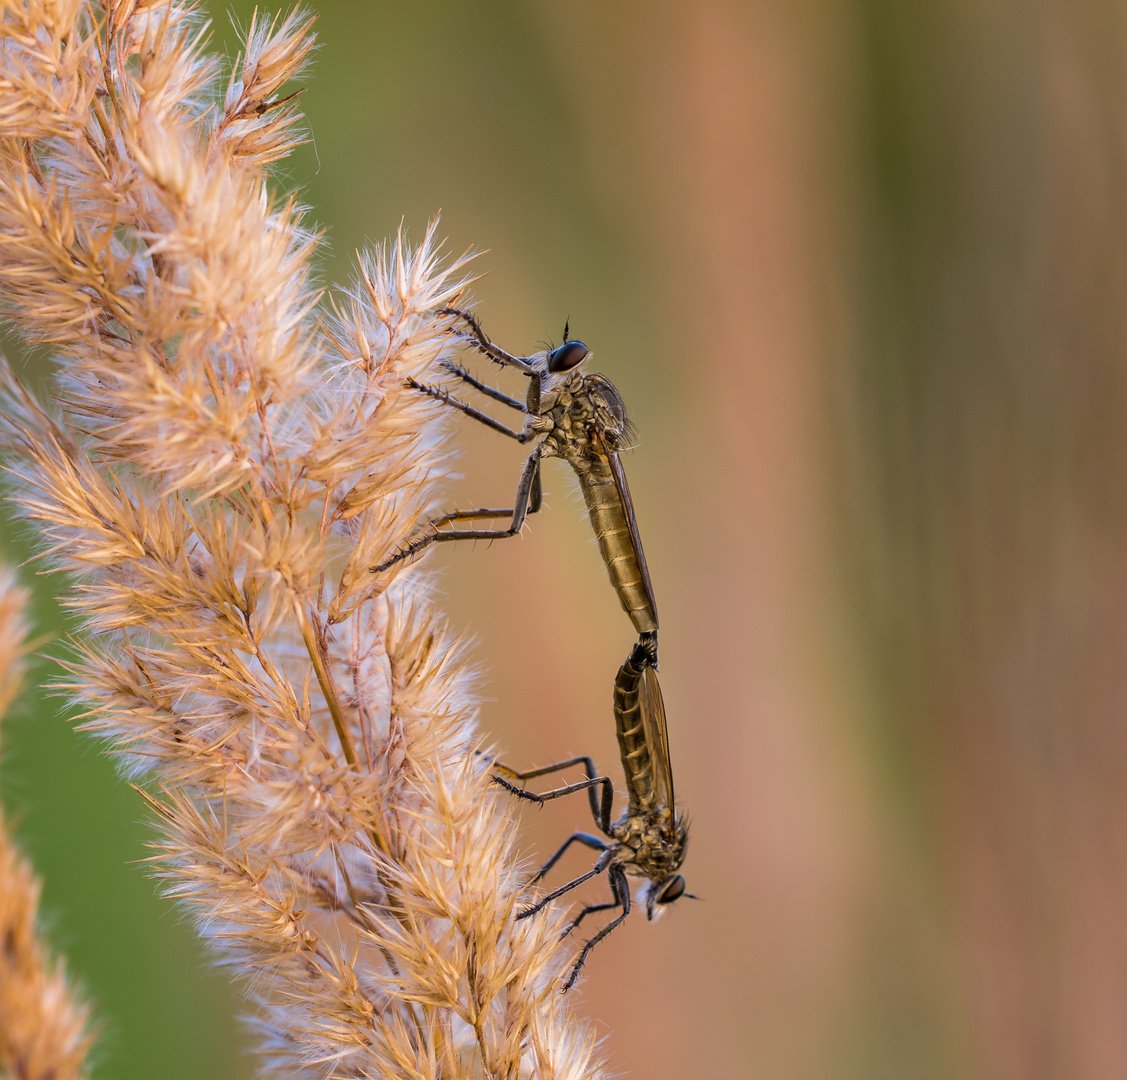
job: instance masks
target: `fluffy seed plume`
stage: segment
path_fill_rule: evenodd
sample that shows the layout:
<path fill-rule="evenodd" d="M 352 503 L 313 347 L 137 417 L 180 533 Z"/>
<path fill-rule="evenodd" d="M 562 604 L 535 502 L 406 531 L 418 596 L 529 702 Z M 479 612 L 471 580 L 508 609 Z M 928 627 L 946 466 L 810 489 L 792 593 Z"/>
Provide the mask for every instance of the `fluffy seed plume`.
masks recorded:
<path fill-rule="evenodd" d="M 35 929 L 40 886 L 29 864 L 14 847 L 0 813 L 0 1075 L 25 1080 L 75 1080 L 86 1075 L 84 1064 L 91 1040 L 87 1007 L 78 1001 L 68 985 L 62 961 L 50 961 Z M 27 598 L 7 571 L 0 570 L 0 716 L 15 697 L 19 682 L 23 639 L 22 613 Z"/>
<path fill-rule="evenodd" d="M 152 0 L 0 0 L 0 286 L 10 316 L 28 339 L 51 343 L 59 360 L 54 403 L 41 403 L 3 369 L 3 436 L 23 513 L 40 527 L 49 564 L 71 574 L 67 601 L 85 616 L 88 633 L 69 660 L 66 684 L 86 707 L 85 727 L 107 741 L 152 808 L 160 827 L 155 866 L 254 1000 L 262 1060 L 285 1075 L 413 1078 L 601 1076 L 590 1030 L 571 1016 L 560 989 L 559 919 L 551 913 L 517 923 L 524 871 L 515 862 L 510 804 L 491 787 L 477 747 L 469 679 L 416 571 L 370 574 L 430 510 L 448 465 L 438 407 L 403 385 L 431 377 L 449 345 L 447 307 L 466 286 L 464 262 L 440 263 L 432 228 L 414 250 L 401 237 L 362 260 L 360 278 L 325 318 L 306 280 L 314 242 L 296 205 L 273 197 L 264 170 L 301 137 L 295 98 L 286 89 L 312 46 L 308 16 L 254 22 L 236 71 L 225 80 L 190 5 Z"/>

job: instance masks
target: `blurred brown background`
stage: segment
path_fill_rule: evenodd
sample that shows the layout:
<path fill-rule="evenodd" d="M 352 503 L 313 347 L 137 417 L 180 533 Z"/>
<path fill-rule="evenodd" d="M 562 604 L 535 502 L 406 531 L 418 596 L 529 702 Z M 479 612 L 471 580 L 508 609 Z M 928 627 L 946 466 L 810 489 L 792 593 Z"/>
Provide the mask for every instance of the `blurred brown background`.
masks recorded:
<path fill-rule="evenodd" d="M 858 1078 L 1119 1078 L 1127 1074 L 1127 345 L 1127 187 L 1127 5 L 1106 0 L 829 0 L 411 3 L 324 0 L 318 54 L 304 101 L 315 138 L 285 168 L 329 233 L 324 281 L 350 276 L 353 248 L 407 223 L 416 237 L 439 207 L 452 250 L 487 246 L 475 292 L 486 329 L 509 350 L 528 351 L 570 322 L 630 404 L 642 438 L 627 464 L 662 616 L 662 670 L 679 796 L 694 829 L 685 873 L 701 902 L 681 902 L 654 926 L 637 914 L 593 955 L 580 993 L 618 1071 L 653 1077 Z M 101 758 L 58 720 L 57 705 L 35 697 L 11 729 L 4 779 L 46 883 L 55 934 L 98 1001 L 108 1027 L 99 1076 L 249 1076 L 225 986 L 141 872 L 141 809 Z M 513 763 L 543 763 L 583 751 L 616 770 L 610 683 L 634 636 L 611 592 L 566 468 L 547 470 L 548 508 L 520 540 L 431 554 L 455 626 L 476 637 L 487 701 L 481 721 Z M 464 499 L 496 505 L 514 490 L 520 451 L 466 425 Z M 547 851 L 586 811 L 557 805 L 528 816 L 530 851 Z M 225 7 L 213 5 L 216 36 L 235 51 Z M 44 598 L 40 630 L 58 618 Z M 9 530 L 9 558 L 27 550 Z"/>

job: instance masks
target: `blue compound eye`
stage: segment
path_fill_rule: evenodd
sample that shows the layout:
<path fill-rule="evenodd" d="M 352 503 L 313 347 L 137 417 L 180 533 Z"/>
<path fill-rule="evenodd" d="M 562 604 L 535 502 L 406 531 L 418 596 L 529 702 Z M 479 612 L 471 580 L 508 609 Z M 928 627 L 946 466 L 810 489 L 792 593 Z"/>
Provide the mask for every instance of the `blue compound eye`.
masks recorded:
<path fill-rule="evenodd" d="M 549 373 L 557 373 L 567 371 L 573 368 L 583 361 L 588 356 L 588 348 L 583 342 L 576 340 L 566 342 L 549 353 L 547 360 Z"/>

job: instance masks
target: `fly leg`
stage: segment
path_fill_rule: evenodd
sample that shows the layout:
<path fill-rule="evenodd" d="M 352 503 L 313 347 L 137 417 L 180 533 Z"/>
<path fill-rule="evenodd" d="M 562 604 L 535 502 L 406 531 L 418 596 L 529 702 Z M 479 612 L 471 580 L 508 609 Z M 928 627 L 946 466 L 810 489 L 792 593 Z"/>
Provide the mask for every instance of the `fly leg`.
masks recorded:
<path fill-rule="evenodd" d="M 534 884 L 542 878 L 563 856 L 573 842 L 578 842 L 595 850 L 602 852 L 607 852 L 611 846 L 599 838 L 587 833 L 577 832 L 568 838 L 548 861 L 531 880 L 529 884 Z M 544 903 L 538 902 L 537 911 Z"/>
<path fill-rule="evenodd" d="M 408 378 L 406 385 L 455 409 L 486 426 L 523 444 L 536 437 L 536 432 L 530 429 L 516 431 L 485 413 L 463 402 L 442 388 L 419 382 L 412 378 Z M 524 406 L 515 399 L 507 399 L 512 402 L 524 412 Z M 501 395 L 497 400 L 504 400 L 508 395 Z M 500 391 L 496 391 L 492 396 L 500 395 Z M 476 384 L 481 388 L 487 384 Z"/>
<path fill-rule="evenodd" d="M 444 361 L 440 366 L 445 370 L 486 396 L 521 412 L 526 412 L 526 407 L 524 402 L 501 391 L 478 379 L 459 365 L 451 361 Z"/>
<path fill-rule="evenodd" d="M 493 781 L 517 797 L 541 805 L 548 801 L 569 795 L 578 791 L 587 790 L 591 799 L 593 811 L 597 821 L 601 824 L 600 810 L 593 790 L 600 785 L 604 788 L 602 801 L 604 805 L 613 801 L 613 782 L 607 777 L 591 777 L 542 794 L 529 791 L 510 783 L 501 777 L 493 776 Z"/>
<path fill-rule="evenodd" d="M 616 897 L 614 900 L 604 903 L 588 905 L 582 909 L 578 915 L 565 929 L 560 936 L 560 941 L 578 927 L 581 922 L 587 915 L 610 909 L 616 909 L 622 906 Z"/>
<path fill-rule="evenodd" d="M 538 446 L 528 458 L 522 470 L 515 499 L 515 509 L 480 509 L 469 511 L 455 511 L 429 523 L 425 530 L 409 542 L 389 559 L 373 568 L 369 572 L 382 572 L 398 562 L 416 554 L 432 543 L 471 539 L 497 539 L 510 537 L 521 531 L 527 514 L 539 512 L 542 504 L 542 490 L 540 478 L 541 453 Z M 482 518 L 498 518 L 511 517 L 510 525 L 504 529 L 458 529 L 442 531 L 441 526 L 457 521 Z"/>
<path fill-rule="evenodd" d="M 490 518 L 514 518 L 516 511 L 510 508 L 496 509 L 480 508 L 475 510 L 453 511 L 428 523 L 428 527 L 437 529 L 454 521 Z M 543 504 L 543 497 L 540 466 L 538 462 L 532 478 L 531 489 L 528 495 L 528 514 L 538 513 Z M 442 534 L 435 539 L 440 539 L 447 534 Z M 485 534 L 474 532 L 479 537 Z"/>
<path fill-rule="evenodd" d="M 603 872 L 610 865 L 615 853 L 615 849 L 600 839 L 589 834 L 577 833 L 571 836 L 560 849 L 532 880 L 531 884 L 538 880 L 563 854 L 573 841 L 577 841 L 602 852 L 593 869 L 573 879 L 543 897 L 530 907 L 518 913 L 516 919 L 523 919 L 535 914 L 552 901 L 572 890 L 591 878 Z"/>
<path fill-rule="evenodd" d="M 607 777 L 598 777 L 591 757 L 579 756 L 556 764 L 524 772 L 518 772 L 502 764 L 494 763 L 493 768 L 521 782 L 568 768 L 583 763 L 587 779 L 541 794 L 530 792 L 497 776 L 492 777 L 494 781 L 519 798 L 542 804 L 547 801 L 585 789 L 588 793 L 591 812 L 596 823 L 604 833 L 608 833 L 613 807 L 613 782 Z M 596 790 L 601 784 L 602 790 L 601 801 L 596 794 Z M 541 876 L 547 867 L 537 877 Z"/>
<path fill-rule="evenodd" d="M 439 315 L 454 315 L 463 320 L 470 329 L 467 337 L 471 338 L 478 349 L 492 360 L 502 365 L 512 366 L 530 375 L 536 370 L 528 358 L 518 357 L 508 353 L 490 341 L 473 314 L 463 309 L 450 307 L 440 310 Z"/>
<path fill-rule="evenodd" d="M 621 905 L 623 912 L 605 926 L 586 942 L 563 988 L 563 992 L 569 990 L 576 980 L 591 950 L 614 929 L 624 921 L 631 911 L 631 900 L 629 887 L 625 874 L 619 865 L 611 868 L 610 879 L 611 887 L 617 901 L 616 905 L 602 905 L 603 907 Z M 578 924 L 578 918 L 573 925 Z"/>

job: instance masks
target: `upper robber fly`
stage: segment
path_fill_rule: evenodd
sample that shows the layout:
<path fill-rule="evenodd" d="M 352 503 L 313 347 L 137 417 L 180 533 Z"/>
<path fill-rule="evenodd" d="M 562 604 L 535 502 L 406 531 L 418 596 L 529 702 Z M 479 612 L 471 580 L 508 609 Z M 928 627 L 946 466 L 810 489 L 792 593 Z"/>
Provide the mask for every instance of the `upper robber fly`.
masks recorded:
<path fill-rule="evenodd" d="M 581 370 L 589 351 L 583 341 L 569 340 L 567 324 L 561 346 L 532 356 L 516 357 L 490 342 L 472 313 L 451 307 L 441 313 L 457 316 L 470 330 L 462 336 L 495 363 L 516 368 L 530 378 L 524 403 L 482 382 L 454 362 L 445 364 L 446 370 L 486 396 L 524 414 L 522 429 L 514 430 L 438 388 L 409 379 L 407 384 L 522 444 L 537 440 L 521 472 L 513 508 L 456 510 L 432 521 L 391 558 L 372 569 L 377 573 L 437 542 L 510 537 L 520 532 L 527 514 L 537 512 L 542 505 L 541 462 L 545 457 L 563 457 L 575 470 L 609 576 L 623 606 L 639 634 L 654 638 L 658 629 L 657 609 L 619 451 L 627 446 L 629 426 L 624 403 L 612 383 L 600 374 Z M 481 518 L 510 518 L 508 527 L 497 529 L 443 529 L 451 523 Z"/>
<path fill-rule="evenodd" d="M 494 761 L 494 781 L 522 799 L 541 803 L 586 789 L 595 823 L 608 840 L 582 831 L 573 834 L 531 880 L 537 883 L 575 842 L 601 852 L 594 868 L 554 890 L 516 916 L 524 919 L 598 874 L 607 872 L 613 900 L 584 907 L 565 929 L 567 935 L 592 913 L 622 908 L 621 912 L 586 942 L 562 989 L 571 988 L 593 947 L 627 917 L 633 905 L 628 877 L 645 880 L 637 900 L 645 906 L 649 919 L 654 920 L 668 904 L 686 895 L 686 883 L 679 871 L 685 857 L 688 834 L 684 818 L 676 812 L 665 709 L 655 666 L 654 641 L 644 638 L 638 642 L 617 675 L 614 688 L 614 710 L 617 736 L 629 799 L 627 809 L 619 819 L 612 822 L 614 791 L 611 779 L 597 775 L 591 758 L 584 756 L 522 773 Z M 581 764 L 585 767 L 586 779 L 539 795 L 515 784 Z"/>

